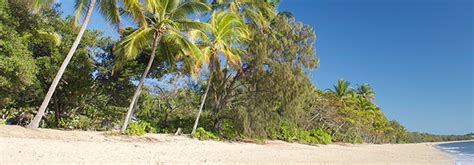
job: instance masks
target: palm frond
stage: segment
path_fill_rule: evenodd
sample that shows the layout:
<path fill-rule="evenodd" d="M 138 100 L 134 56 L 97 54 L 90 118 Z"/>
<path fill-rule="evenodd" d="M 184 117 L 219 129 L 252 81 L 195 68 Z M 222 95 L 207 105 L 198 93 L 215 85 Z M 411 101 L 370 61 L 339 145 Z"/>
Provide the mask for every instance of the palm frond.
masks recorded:
<path fill-rule="evenodd" d="M 129 60 L 134 59 L 137 57 L 140 52 L 147 44 L 152 37 L 153 39 L 153 28 L 145 27 L 144 28 L 140 28 L 135 31 L 118 42 L 114 47 L 114 54 L 117 56 L 114 65 L 113 70 L 117 70 L 121 69 L 124 63 Z"/>
<path fill-rule="evenodd" d="M 175 44 L 180 49 L 182 57 L 176 57 L 179 58 L 191 58 L 190 60 L 194 61 L 196 64 L 194 65 L 201 65 L 205 59 L 204 60 L 204 56 L 199 48 L 176 29 L 169 29 L 165 35 L 164 33 L 162 40 L 163 40 L 168 44 Z M 198 68 L 193 68 L 195 69 L 190 71 L 194 74 L 198 73 Z"/>
<path fill-rule="evenodd" d="M 44 8 L 49 8 L 54 2 L 54 0 L 17 0 L 18 2 L 23 4 L 26 5 L 27 8 L 31 10 L 36 10 Z"/>
<path fill-rule="evenodd" d="M 51 41 L 57 46 L 59 46 L 61 43 L 61 38 L 59 34 L 54 32 L 50 32 L 39 30 L 37 32 L 39 36 L 39 37 L 44 38 L 49 41 Z"/>
<path fill-rule="evenodd" d="M 156 0 L 144 0 L 144 3 L 146 11 L 150 13 L 158 13 L 162 11 L 163 11 L 162 4 L 161 6 L 160 1 Z"/>
<path fill-rule="evenodd" d="M 121 19 L 119 9 L 117 2 L 117 0 L 100 0 L 99 7 L 99 11 L 103 16 L 110 24 L 114 25 L 117 30 L 120 31 L 121 29 Z"/>
<path fill-rule="evenodd" d="M 189 1 L 181 3 L 180 5 L 168 12 L 170 12 L 170 18 L 173 19 L 181 19 L 186 18 L 187 15 L 192 14 L 198 14 L 205 13 L 211 10 L 211 8 L 206 2 L 195 0 L 191 1 Z"/>
<path fill-rule="evenodd" d="M 248 9 L 244 9 L 242 12 L 242 14 L 246 19 L 248 21 L 252 24 L 256 25 L 259 29 L 260 28 L 268 27 L 269 23 L 269 22 L 260 12 L 253 10 Z"/>
<path fill-rule="evenodd" d="M 147 23 L 144 11 L 143 12 L 143 7 L 139 0 L 123 0 L 123 4 L 128 13 L 130 14 L 133 19 L 137 22 L 140 27 L 144 27 L 147 26 Z"/>
<path fill-rule="evenodd" d="M 222 46 L 223 48 L 221 49 L 222 53 L 226 58 L 234 67 L 239 68 L 241 67 L 241 61 L 239 54 L 236 54 L 236 49 L 233 48 L 226 44 L 222 44 Z"/>
<path fill-rule="evenodd" d="M 195 30 L 208 31 L 212 29 L 211 25 L 207 23 L 193 20 L 185 19 L 181 19 L 179 20 L 175 20 L 174 22 L 178 29 L 185 31 Z"/>
<path fill-rule="evenodd" d="M 74 15 L 71 21 L 72 26 L 76 27 L 77 25 L 78 27 L 79 20 L 82 16 L 82 15 L 86 13 L 89 5 L 89 0 L 76 0 L 75 2 L 74 9 L 75 7 Z"/>
<path fill-rule="evenodd" d="M 189 39 L 191 42 L 196 43 L 202 43 L 206 42 L 210 40 L 209 36 L 203 31 L 201 30 L 194 29 L 189 31 L 188 30 Z"/>
<path fill-rule="evenodd" d="M 166 8 L 165 12 L 168 13 L 169 13 L 180 5 L 183 2 L 180 0 L 164 0 L 162 1 L 166 1 L 167 5 L 166 3 Z"/>

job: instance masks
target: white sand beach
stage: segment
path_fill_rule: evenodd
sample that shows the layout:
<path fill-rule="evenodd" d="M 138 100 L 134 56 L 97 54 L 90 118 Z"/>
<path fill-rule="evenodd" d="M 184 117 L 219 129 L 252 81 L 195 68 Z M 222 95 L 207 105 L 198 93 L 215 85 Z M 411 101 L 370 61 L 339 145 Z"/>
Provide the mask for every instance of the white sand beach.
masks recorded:
<path fill-rule="evenodd" d="M 83 131 L 68 131 L 44 129 L 31 130 L 21 127 L 0 125 L 0 164 L 45 164 L 50 163 L 69 164 L 73 163 L 78 164 L 189 164 L 454 164 L 449 155 L 433 147 L 434 143 L 410 144 L 386 144 L 382 145 L 366 144 L 355 145 L 349 144 L 337 144 L 313 146 L 277 141 L 269 141 L 263 144 L 232 142 L 200 141 L 186 137 L 161 134 L 148 134 L 142 137 L 108 136 L 103 132 Z"/>

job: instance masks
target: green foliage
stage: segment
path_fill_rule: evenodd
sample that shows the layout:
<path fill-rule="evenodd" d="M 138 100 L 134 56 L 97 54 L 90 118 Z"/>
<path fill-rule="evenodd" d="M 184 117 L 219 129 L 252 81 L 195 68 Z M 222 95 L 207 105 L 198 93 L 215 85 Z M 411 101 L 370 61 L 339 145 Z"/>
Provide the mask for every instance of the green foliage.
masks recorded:
<path fill-rule="evenodd" d="M 270 138 L 274 139 L 283 140 L 289 142 L 296 142 L 304 144 L 327 144 L 331 143 L 331 136 L 327 133 L 322 130 L 323 129 L 315 128 L 307 131 L 296 128 L 291 128 L 286 125 L 286 124 L 282 123 L 279 130 L 275 132 L 272 131 L 270 134 Z"/>
<path fill-rule="evenodd" d="M 427 133 L 413 132 L 408 132 L 406 136 L 406 142 L 411 143 L 431 142 L 451 141 L 470 140 L 474 140 L 474 135 L 473 137 L 471 132 L 471 134 L 461 135 L 436 135 Z"/>
<path fill-rule="evenodd" d="M 98 127 L 100 123 L 86 116 L 82 115 L 78 115 L 76 116 L 72 116 L 69 118 L 61 118 L 58 124 L 60 128 L 61 127 L 63 128 L 78 129 L 87 130 L 96 128 Z"/>
<path fill-rule="evenodd" d="M 331 136 L 327 133 L 325 132 L 321 129 L 313 129 L 309 131 L 310 135 L 310 137 L 314 137 L 317 141 L 318 142 L 322 144 L 327 144 L 331 143 Z"/>
<path fill-rule="evenodd" d="M 211 132 L 206 131 L 204 128 L 200 127 L 199 127 L 191 136 L 195 138 L 198 138 L 200 140 L 219 140 L 219 138 Z"/>
<path fill-rule="evenodd" d="M 150 78 L 159 83 L 146 83 L 133 115 L 138 122 L 132 122 L 127 129 L 128 135 L 142 135 L 147 132 L 173 133 L 180 127 L 184 133 L 190 133 L 207 81 L 196 81 L 200 66 L 207 61 L 215 66 L 206 72 L 213 78 L 199 125 L 203 126 L 192 136 L 202 140 L 212 139 L 243 140 L 261 142 L 268 138 L 307 144 L 327 144 L 333 142 L 360 143 L 399 143 L 472 139 L 472 135 L 456 136 L 441 136 L 422 133 L 410 133 L 398 122 L 388 120 L 375 101 L 375 91 L 367 83 L 353 87 L 345 80 L 338 80 L 332 90 L 322 90 L 314 87 L 307 72 L 318 67 L 320 61 L 315 55 L 316 36 L 312 27 L 296 20 L 288 13 L 275 14 L 274 8 L 279 1 L 218 1 L 212 4 L 213 12 L 208 23 L 188 19 L 188 13 L 200 13 L 209 11 L 210 7 L 205 1 L 196 0 L 184 1 L 169 0 L 170 8 L 162 8 L 164 4 L 144 3 L 140 1 L 121 1 L 125 12 L 119 14 L 116 1 L 100 0 L 99 10 L 109 22 L 115 25 L 122 35 L 118 41 L 102 37 L 100 32 L 87 30 L 54 95 L 40 127 L 91 130 L 110 130 L 121 126 L 136 83 L 147 63 L 152 49 L 150 45 L 156 34 L 160 33 L 159 43 L 156 49 L 157 56 L 150 71 Z M 30 121 L 77 34 L 77 28 L 68 25 L 79 17 L 63 19 L 58 6 L 52 7 L 48 4 L 23 4 L 18 1 L 0 0 L 0 124 L 26 125 Z M 134 19 L 140 27 L 120 29 L 120 14 L 127 15 Z M 79 14 L 88 5 L 84 4 L 77 5 Z M 175 5 L 178 1 L 184 5 Z"/>
<path fill-rule="evenodd" d="M 155 133 L 155 128 L 150 125 L 152 124 L 142 121 L 138 121 L 140 122 L 133 122 L 129 124 L 125 133 L 127 135 L 135 135 L 139 136 L 143 135 L 147 133 Z"/>
<path fill-rule="evenodd" d="M 16 30 L 20 22 L 13 17 L 8 1 L 2 0 L 0 3 L 0 109 L 15 104 L 15 96 L 32 84 L 36 79 L 35 75 L 38 71 L 31 53 L 28 49 L 27 44 Z"/>

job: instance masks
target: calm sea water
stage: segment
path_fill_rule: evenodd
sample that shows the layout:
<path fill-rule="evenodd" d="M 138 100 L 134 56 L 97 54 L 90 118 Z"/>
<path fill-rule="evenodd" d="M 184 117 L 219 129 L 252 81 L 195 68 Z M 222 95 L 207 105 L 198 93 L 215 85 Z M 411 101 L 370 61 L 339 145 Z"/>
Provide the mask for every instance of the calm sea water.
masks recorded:
<path fill-rule="evenodd" d="M 458 142 L 442 144 L 437 145 L 438 148 L 447 152 L 454 156 L 456 164 L 461 165 L 474 165 L 474 141 L 469 141 L 467 142 Z"/>

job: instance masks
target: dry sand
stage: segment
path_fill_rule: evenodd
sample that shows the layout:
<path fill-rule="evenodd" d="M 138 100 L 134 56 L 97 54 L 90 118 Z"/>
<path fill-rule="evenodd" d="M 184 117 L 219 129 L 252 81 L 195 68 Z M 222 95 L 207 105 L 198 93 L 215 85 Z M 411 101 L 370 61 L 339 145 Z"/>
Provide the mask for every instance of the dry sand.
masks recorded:
<path fill-rule="evenodd" d="M 260 144 L 229 142 L 201 141 L 181 136 L 158 134 L 148 134 L 142 137 L 108 136 L 102 132 L 67 131 L 44 129 L 31 130 L 21 127 L 0 125 L 0 164 L 49 164 L 53 163 L 60 164 L 453 164 L 449 155 L 436 149 L 431 143 L 417 144 L 389 144 L 381 145 L 363 144 L 359 145 L 343 144 L 337 144 L 313 146 L 277 141 L 270 141 L 265 144 Z"/>

